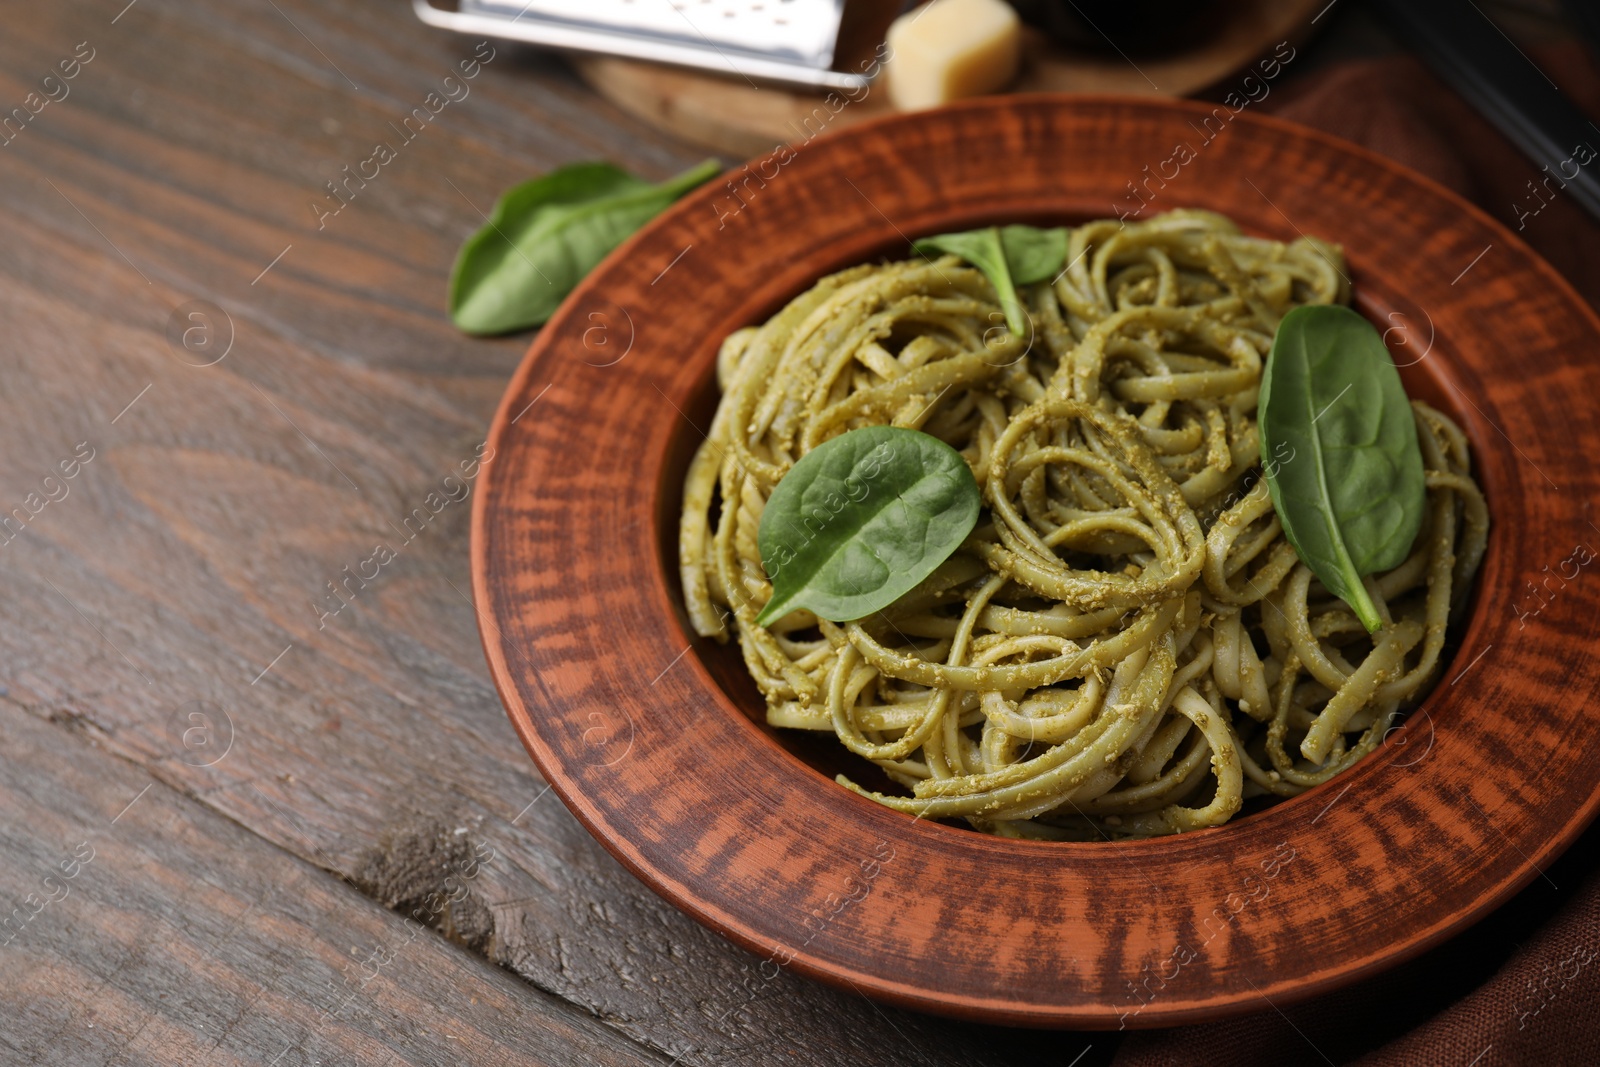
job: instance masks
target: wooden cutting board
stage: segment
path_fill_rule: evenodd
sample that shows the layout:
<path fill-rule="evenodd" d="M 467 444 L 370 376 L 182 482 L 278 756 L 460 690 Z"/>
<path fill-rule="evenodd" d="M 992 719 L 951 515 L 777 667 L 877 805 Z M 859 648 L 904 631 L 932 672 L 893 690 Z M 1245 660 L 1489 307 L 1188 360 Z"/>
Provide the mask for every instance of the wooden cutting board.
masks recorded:
<path fill-rule="evenodd" d="M 571 60 L 582 77 L 599 93 L 623 109 L 675 135 L 739 157 L 763 153 L 780 144 L 807 140 L 825 128 L 836 129 L 892 112 L 887 96 L 876 85 L 851 103 L 836 93 L 830 103 L 827 91 L 811 92 L 754 84 L 737 77 L 608 56 L 580 55 Z M 1243 82 L 1244 68 L 1272 55 L 1279 42 L 1288 44 L 1282 54 L 1292 57 L 1329 5 L 1327 0 L 1242 0 L 1216 5 L 1218 14 L 1192 48 L 1129 58 L 1115 52 L 1062 47 L 1031 28 L 1024 28 L 1024 66 L 1011 92 L 1042 91 L 1187 96 L 1218 85 L 1236 73 Z"/>

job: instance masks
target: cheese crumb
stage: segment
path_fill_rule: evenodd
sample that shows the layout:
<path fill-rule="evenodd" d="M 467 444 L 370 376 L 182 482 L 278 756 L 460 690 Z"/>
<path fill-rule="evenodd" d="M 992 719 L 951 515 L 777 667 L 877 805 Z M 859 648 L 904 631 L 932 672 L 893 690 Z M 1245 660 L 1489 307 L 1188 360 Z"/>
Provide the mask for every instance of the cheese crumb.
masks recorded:
<path fill-rule="evenodd" d="M 898 110 L 909 111 L 935 107 L 954 100 L 996 91 L 1006 86 L 1016 75 L 1020 58 L 1020 22 L 1013 8 L 1001 0 L 934 0 L 897 18 L 886 35 L 889 54 L 885 72 L 889 99 Z"/>

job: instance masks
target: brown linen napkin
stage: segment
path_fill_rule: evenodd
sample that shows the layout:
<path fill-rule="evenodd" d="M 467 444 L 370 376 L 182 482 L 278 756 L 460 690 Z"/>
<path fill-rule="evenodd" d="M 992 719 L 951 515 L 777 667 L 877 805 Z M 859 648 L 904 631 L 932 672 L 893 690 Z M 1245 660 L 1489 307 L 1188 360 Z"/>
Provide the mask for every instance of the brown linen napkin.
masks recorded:
<path fill-rule="evenodd" d="M 1355 1063 L 1363 1067 L 1555 1065 L 1600 1065 L 1600 827 L 1599 823 L 1507 905 L 1454 940 L 1412 961 L 1335 993 L 1297 1005 L 1262 1005 L 1262 1012 L 1230 1022 L 1129 1034 L 1115 1056 L 1116 1067 L 1230 1067 Z M 1544 175 L 1457 96 L 1408 55 L 1339 64 L 1285 85 L 1263 101 L 1262 110 L 1353 140 L 1426 174 L 1474 201 L 1548 259 L 1592 305 L 1600 306 L 1600 227 L 1572 200 L 1558 195 L 1519 229 L 1517 207 L 1532 204 L 1526 183 Z M 1600 114 L 1600 80 L 1582 47 L 1572 45 L 1534 52 L 1535 61 L 1558 86 L 1591 115 Z"/>

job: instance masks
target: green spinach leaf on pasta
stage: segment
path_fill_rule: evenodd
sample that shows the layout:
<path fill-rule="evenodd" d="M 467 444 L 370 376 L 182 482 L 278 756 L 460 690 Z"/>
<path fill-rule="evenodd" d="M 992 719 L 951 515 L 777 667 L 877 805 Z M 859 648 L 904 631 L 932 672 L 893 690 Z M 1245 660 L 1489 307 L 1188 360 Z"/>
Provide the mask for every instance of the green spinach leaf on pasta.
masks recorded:
<path fill-rule="evenodd" d="M 1063 266 L 1068 248 L 1068 230 L 1064 227 L 1045 229 L 1024 225 L 1009 225 L 923 238 L 913 243 L 913 250 L 927 257 L 940 252 L 960 256 L 984 273 L 994 287 L 1009 330 L 1018 337 L 1027 335 L 1029 326 L 1028 316 L 1016 292 L 1016 287 L 1053 279 Z"/>
<path fill-rule="evenodd" d="M 1013 283 L 1017 285 L 1026 285 L 1054 279 L 1064 266 L 1068 247 L 1068 230 L 1064 227 L 1044 229 L 1023 225 L 1008 225 L 1000 229 L 1001 242 Z"/>
<path fill-rule="evenodd" d="M 1260 388 L 1258 422 L 1262 455 L 1286 458 L 1265 465 L 1269 491 L 1284 532 L 1297 553 L 1327 589 L 1348 603 L 1370 633 L 1380 629 L 1381 620 L 1361 578 L 1394 568 L 1406 559 L 1419 532 L 1425 509 L 1424 472 L 1413 413 L 1395 365 L 1376 328 L 1355 312 L 1342 306 L 1314 305 L 1291 309 L 1279 325 Z"/>
<path fill-rule="evenodd" d="M 981 230 L 938 235 L 923 238 L 913 243 L 913 251 L 929 258 L 937 254 L 953 254 L 964 259 L 983 273 L 994 287 L 1008 329 L 1017 336 L 1026 336 L 1029 319 L 1017 295 L 998 227 L 989 227 Z"/>
<path fill-rule="evenodd" d="M 883 609 L 920 583 L 957 549 L 977 523 L 981 494 L 966 461 L 953 448 L 929 434 L 907 429 L 880 426 L 853 430 L 827 441 L 802 457 L 779 481 L 763 510 L 757 535 L 762 562 L 773 587 L 773 595 L 755 621 L 763 626 L 802 607 L 829 621 L 851 621 Z"/>
<path fill-rule="evenodd" d="M 565 297 L 612 249 L 689 190 L 721 172 L 720 164 L 710 160 L 665 182 L 651 185 L 606 162 L 577 163 L 514 187 L 499 199 L 488 222 L 464 243 L 455 262 L 450 282 L 449 309 L 453 322 L 464 331 L 481 334 L 499 333 L 542 324 L 552 315 Z"/>

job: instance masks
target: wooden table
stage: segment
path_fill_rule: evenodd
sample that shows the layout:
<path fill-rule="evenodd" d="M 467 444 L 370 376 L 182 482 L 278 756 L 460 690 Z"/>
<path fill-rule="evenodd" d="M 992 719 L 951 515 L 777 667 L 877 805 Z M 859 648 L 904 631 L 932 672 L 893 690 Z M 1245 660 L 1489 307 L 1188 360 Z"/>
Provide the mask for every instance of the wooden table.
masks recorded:
<path fill-rule="evenodd" d="M 443 482 L 475 449 L 527 338 L 468 340 L 443 315 L 444 282 L 456 248 L 505 186 L 574 159 L 608 158 L 657 179 L 702 157 L 603 103 L 553 58 L 496 43 L 460 98 L 431 106 L 476 43 L 423 28 L 399 2 L 283 0 L 8 3 L 0 29 L 0 114 L 16 114 L 0 147 L 0 576 L 0 900 L 10 916 L 0 934 L 0 1061 L 25 1063 L 514 1064 L 996 1064 L 1105 1062 L 1113 1037 L 1007 1031 L 917 1016 L 779 973 L 683 917 L 621 869 L 549 794 L 513 734 L 487 676 L 467 587 L 468 508 Z M 375 577 L 349 580 L 413 511 L 442 490 L 446 502 Z M 373 177 L 369 161 L 381 141 L 395 150 Z"/>

